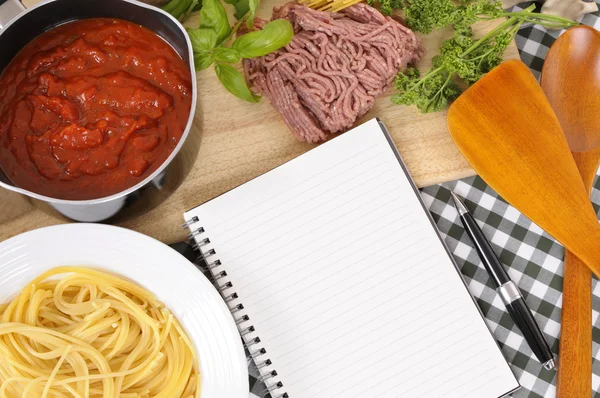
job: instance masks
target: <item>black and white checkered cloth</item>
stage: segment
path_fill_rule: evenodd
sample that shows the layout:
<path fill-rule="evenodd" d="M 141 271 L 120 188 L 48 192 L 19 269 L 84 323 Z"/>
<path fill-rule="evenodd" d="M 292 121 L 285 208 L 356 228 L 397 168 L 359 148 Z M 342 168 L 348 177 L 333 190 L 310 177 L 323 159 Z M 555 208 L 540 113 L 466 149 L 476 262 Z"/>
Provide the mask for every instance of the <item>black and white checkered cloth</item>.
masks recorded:
<path fill-rule="evenodd" d="M 549 31 L 537 25 L 524 27 L 519 31 L 516 37 L 516 41 L 520 54 L 521 60 L 530 67 L 534 74 L 539 77 L 543 64 L 545 58 L 551 46 L 562 31 Z M 600 14 L 597 12 L 592 14 L 588 14 L 583 17 L 580 22 L 584 24 L 600 30 Z M 515 7 L 513 11 L 519 11 L 525 6 L 532 3 L 524 3 L 523 5 Z"/>
<path fill-rule="evenodd" d="M 502 261 L 509 269 L 510 276 L 523 292 L 527 303 L 534 312 L 536 319 L 546 336 L 554 353 L 558 353 L 558 340 L 560 329 L 562 295 L 563 247 L 503 200 L 484 182 L 478 176 L 422 189 L 422 196 L 460 267 L 471 292 L 476 299 L 507 360 L 522 386 L 513 398 L 540 397 L 555 397 L 556 371 L 543 369 L 511 319 L 463 228 L 455 209 L 451 204 L 449 189 L 463 197 Z M 549 48 L 561 32 L 550 32 L 538 26 L 529 26 L 521 29 L 516 39 L 521 58 L 538 77 Z M 600 285 L 594 280 L 593 317 L 593 388 L 595 398 L 600 396 Z M 263 397 L 265 386 L 257 380 L 258 373 L 249 360 L 251 398 Z M 597 13 L 583 17 L 583 23 L 600 29 L 600 19 Z M 600 209 L 600 182 L 597 181 L 592 196 L 596 211 Z"/>

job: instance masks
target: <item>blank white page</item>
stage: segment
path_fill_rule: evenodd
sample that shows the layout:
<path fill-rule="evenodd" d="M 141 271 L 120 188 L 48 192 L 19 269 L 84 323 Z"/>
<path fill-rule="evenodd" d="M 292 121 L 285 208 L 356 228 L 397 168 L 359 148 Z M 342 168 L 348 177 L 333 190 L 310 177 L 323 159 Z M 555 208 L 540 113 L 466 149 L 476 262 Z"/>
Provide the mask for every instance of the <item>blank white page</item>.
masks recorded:
<path fill-rule="evenodd" d="M 224 296 L 236 292 L 239 298 L 229 304 L 233 308 L 241 303 L 245 309 L 235 313 L 236 318 L 246 314 L 251 320 L 240 325 L 241 330 L 253 324 L 255 331 L 243 337 L 247 342 L 259 336 L 261 343 L 250 346 L 252 352 L 264 347 L 268 353 L 256 359 L 259 364 L 268 357 L 272 364 L 261 370 L 263 374 L 276 370 L 278 376 L 268 379 L 267 384 L 284 383 L 274 396 L 287 392 L 290 398 L 415 397 L 498 397 L 518 388 L 518 384 L 479 312 L 387 135 L 376 120 L 372 120 L 247 183 L 186 213 L 185 220 L 199 217 L 192 230 L 202 226 L 205 231 L 196 240 L 211 239 L 202 252 L 214 249 L 216 254 L 207 258 L 207 263 L 219 259 L 222 265 L 214 269 L 215 273 L 226 272 L 227 276 L 218 280 L 221 285 L 230 280 L 233 287 L 224 291 Z"/>

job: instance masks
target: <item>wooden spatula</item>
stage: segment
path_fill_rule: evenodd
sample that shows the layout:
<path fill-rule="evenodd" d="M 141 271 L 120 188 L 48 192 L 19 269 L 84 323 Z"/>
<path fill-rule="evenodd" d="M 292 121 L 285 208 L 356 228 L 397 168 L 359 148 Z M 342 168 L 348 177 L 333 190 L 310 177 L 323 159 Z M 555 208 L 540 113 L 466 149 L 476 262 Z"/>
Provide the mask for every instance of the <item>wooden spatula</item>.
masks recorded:
<path fill-rule="evenodd" d="M 600 226 L 558 120 L 536 79 L 521 61 L 511 60 L 503 63 L 463 93 L 449 109 L 448 124 L 451 135 L 462 153 L 481 177 L 507 201 L 560 242 L 586 264 L 596 276 L 600 276 Z"/>
<path fill-rule="evenodd" d="M 546 57 L 542 73 L 541 85 L 563 129 L 583 181 L 589 196 L 600 161 L 600 33 L 591 27 L 582 25 L 568 30 L 554 43 Z M 557 380 L 557 398 L 591 397 L 592 393 L 592 308 L 591 273 L 573 254 L 567 251 L 565 255 L 562 309 L 561 315 L 562 321 L 559 355 L 559 366 Z"/>

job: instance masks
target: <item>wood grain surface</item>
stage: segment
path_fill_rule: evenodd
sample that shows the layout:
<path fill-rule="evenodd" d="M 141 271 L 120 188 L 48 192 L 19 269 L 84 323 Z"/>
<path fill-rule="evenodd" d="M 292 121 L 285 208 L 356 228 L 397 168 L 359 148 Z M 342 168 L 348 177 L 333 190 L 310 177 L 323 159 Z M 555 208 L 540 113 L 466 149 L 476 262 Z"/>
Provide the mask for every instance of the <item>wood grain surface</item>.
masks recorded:
<path fill-rule="evenodd" d="M 600 68 L 600 59 L 596 56 L 600 51 L 600 33 L 589 26 L 579 26 L 568 30 L 554 43 L 547 56 L 542 72 L 541 85 L 564 131 L 588 194 L 590 195 L 600 160 Z M 559 352 L 557 383 L 557 398 L 588 397 L 592 395 L 592 304 L 591 271 L 571 252 L 565 251 L 562 310 L 561 315 L 562 325 Z"/>
<path fill-rule="evenodd" d="M 453 139 L 481 177 L 509 203 L 553 237 L 585 263 L 596 276 L 600 276 L 600 225 L 560 124 L 538 82 L 525 64 L 520 61 L 512 60 L 500 65 L 470 88 L 451 105 L 448 116 L 448 122 Z"/>
<path fill-rule="evenodd" d="M 571 252 L 566 250 L 564 259 L 563 292 L 561 319 L 561 332 L 559 350 L 557 384 L 557 398 L 575 398 L 592 396 L 592 274 L 589 268 Z M 582 153 L 572 153 L 589 194 L 590 195 L 600 160 L 600 148 L 591 151 Z"/>
<path fill-rule="evenodd" d="M 191 134 L 201 140 L 200 152 L 193 168 L 186 180 L 177 191 L 159 206 L 140 217 L 117 224 L 124 227 L 133 229 L 168 243 L 185 239 L 185 233 L 180 228 L 183 212 L 247 181 L 309 150 L 315 146 L 297 142 L 275 110 L 264 100 L 257 104 L 246 103 L 233 97 L 221 86 L 211 68 L 197 74 L 199 97 L 194 126 Z M 377 116 L 385 123 L 417 184 L 421 187 L 473 175 L 473 170 L 458 150 L 449 135 L 446 124 L 446 112 L 422 114 L 413 107 L 393 105 L 389 99 L 394 90 L 390 90 L 359 123 Z M 52 215 L 12 193 L 1 191 L 0 196 L 2 203 L 0 214 L 0 241 L 28 230 L 68 221 Z M 437 54 L 441 42 L 452 35 L 451 30 L 445 29 L 421 38 L 427 52 L 419 67 L 424 70 L 430 67 L 432 57 Z M 259 16 L 269 17 L 273 6 L 283 4 L 281 0 L 264 0 L 260 5 Z M 502 21 L 480 22 L 474 29 L 476 36 L 481 36 Z M 506 51 L 506 59 L 519 59 L 518 51 L 514 41 Z M 26 0 L 29 6 L 37 0 Z M 195 19 L 187 22 L 193 26 Z"/>

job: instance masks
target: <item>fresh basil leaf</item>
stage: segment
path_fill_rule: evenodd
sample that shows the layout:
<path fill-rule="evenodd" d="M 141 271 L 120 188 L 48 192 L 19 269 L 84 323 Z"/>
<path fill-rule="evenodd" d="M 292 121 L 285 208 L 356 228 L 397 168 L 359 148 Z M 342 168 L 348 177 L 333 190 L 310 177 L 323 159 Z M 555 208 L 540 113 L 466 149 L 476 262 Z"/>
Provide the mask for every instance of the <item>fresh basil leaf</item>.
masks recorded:
<path fill-rule="evenodd" d="M 250 13 L 248 18 L 247 21 L 247 28 L 249 29 L 253 29 L 255 16 L 258 5 L 260 0 L 248 0 L 249 9 Z"/>
<path fill-rule="evenodd" d="M 238 20 L 244 17 L 249 11 L 250 10 L 249 5 L 249 0 L 223 0 L 228 4 L 234 5 L 235 9 L 235 13 L 234 15 L 237 20 Z"/>
<path fill-rule="evenodd" d="M 236 68 L 231 65 L 222 63 L 215 63 L 215 71 L 219 79 L 225 88 L 231 93 L 237 97 L 246 101 L 255 103 L 258 102 L 258 98 L 249 89 L 243 76 Z"/>
<path fill-rule="evenodd" d="M 215 31 L 211 29 L 207 28 L 200 28 L 198 29 L 188 29 L 187 31 L 191 41 L 194 53 L 204 52 L 212 50 L 215 46 L 217 42 L 217 35 Z"/>
<path fill-rule="evenodd" d="M 293 28 L 289 21 L 279 19 L 267 23 L 262 30 L 251 32 L 237 38 L 231 47 L 238 50 L 242 58 L 251 58 L 263 56 L 279 49 L 287 45 L 291 40 L 293 36 Z"/>
<path fill-rule="evenodd" d="M 200 12 L 200 27 L 214 30 L 217 35 L 217 44 L 219 44 L 228 37 L 231 31 L 226 11 L 220 0 L 203 0 L 203 6 Z"/>
<path fill-rule="evenodd" d="M 214 58 L 213 59 L 213 54 L 209 52 L 204 52 L 200 53 L 195 53 L 194 56 L 195 69 L 198 71 L 203 70 L 209 67 L 213 62 Z"/>
<path fill-rule="evenodd" d="M 217 47 L 213 52 L 215 60 L 218 61 L 228 63 L 236 63 L 240 61 L 241 57 L 238 51 L 234 49 L 230 48 L 222 47 Z"/>

